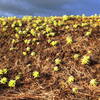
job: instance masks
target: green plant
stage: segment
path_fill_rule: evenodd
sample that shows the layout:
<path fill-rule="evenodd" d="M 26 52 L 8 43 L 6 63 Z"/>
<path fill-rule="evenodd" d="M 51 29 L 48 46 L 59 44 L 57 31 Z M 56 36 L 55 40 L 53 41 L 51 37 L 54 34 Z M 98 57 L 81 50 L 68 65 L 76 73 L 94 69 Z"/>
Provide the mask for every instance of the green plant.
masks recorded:
<path fill-rule="evenodd" d="M 30 34 L 27 34 L 26 37 L 30 37 Z"/>
<path fill-rule="evenodd" d="M 3 75 L 3 71 L 4 70 L 0 69 L 0 75 Z"/>
<path fill-rule="evenodd" d="M 11 80 L 8 82 L 8 86 L 11 87 L 15 87 L 16 83 L 16 80 Z"/>
<path fill-rule="evenodd" d="M 76 94 L 77 92 L 78 94 L 78 88 L 76 87 L 74 88 L 72 88 L 72 92 Z"/>
<path fill-rule="evenodd" d="M 78 54 L 74 54 L 73 58 L 76 60 L 78 59 L 80 55 Z"/>
<path fill-rule="evenodd" d="M 69 84 L 73 83 L 75 79 L 73 76 L 69 76 L 67 82 Z"/>
<path fill-rule="evenodd" d="M 12 39 L 12 44 L 15 43 L 16 40 L 14 39 Z"/>
<path fill-rule="evenodd" d="M 3 27 L 2 30 L 4 32 L 8 31 L 7 30 L 7 27 Z"/>
<path fill-rule="evenodd" d="M 66 29 L 68 30 L 69 28 L 68 24 L 65 28 Z"/>
<path fill-rule="evenodd" d="M 52 41 L 49 39 L 46 41 L 49 43 Z"/>
<path fill-rule="evenodd" d="M 6 21 L 2 21 L 2 25 L 4 26 L 8 23 Z"/>
<path fill-rule="evenodd" d="M 64 21 L 67 21 L 69 18 L 69 16 L 65 15 L 62 17 Z"/>
<path fill-rule="evenodd" d="M 29 39 L 25 39 L 24 42 L 26 44 L 30 44 L 31 40 Z"/>
<path fill-rule="evenodd" d="M 18 40 L 19 39 L 19 35 L 17 34 L 15 34 L 15 36 Z"/>
<path fill-rule="evenodd" d="M 26 34 L 26 31 L 23 31 L 19 30 L 18 33 L 20 35 Z"/>
<path fill-rule="evenodd" d="M 88 23 L 82 23 L 81 26 L 83 27 L 89 25 Z"/>
<path fill-rule="evenodd" d="M 37 38 L 33 38 L 32 41 L 33 42 L 37 42 L 39 40 Z"/>
<path fill-rule="evenodd" d="M 19 48 L 12 47 L 8 50 L 12 51 L 13 50 L 17 50 Z"/>
<path fill-rule="evenodd" d="M 26 51 L 30 51 L 30 47 L 28 47 L 27 46 Z"/>
<path fill-rule="evenodd" d="M 31 56 L 35 56 L 36 54 L 36 52 L 31 52 Z"/>
<path fill-rule="evenodd" d="M 21 29 L 19 27 L 15 27 L 16 32 L 19 32 Z"/>
<path fill-rule="evenodd" d="M 23 52 L 23 55 L 26 56 L 27 54 L 27 52 Z"/>
<path fill-rule="evenodd" d="M 59 71 L 59 67 L 57 66 L 56 66 L 52 69 L 56 72 L 57 71 Z"/>
<path fill-rule="evenodd" d="M 24 21 L 31 21 L 33 17 L 31 16 L 23 16 L 22 19 Z"/>
<path fill-rule="evenodd" d="M 37 71 L 34 71 L 32 74 L 32 75 L 34 78 L 38 78 L 40 75 L 41 74 Z"/>
<path fill-rule="evenodd" d="M 87 53 L 88 54 L 92 54 L 92 50 L 88 50 Z"/>
<path fill-rule="evenodd" d="M 6 74 L 8 71 L 8 69 L 6 68 L 2 69 L 0 69 L 0 75 Z"/>
<path fill-rule="evenodd" d="M 81 64 L 85 65 L 83 64 L 89 64 L 90 60 L 90 56 L 85 56 L 87 55 L 83 56 L 83 58 L 81 60 Z"/>
<path fill-rule="evenodd" d="M 57 21 L 53 21 L 54 26 L 57 26 L 58 25 Z"/>
<path fill-rule="evenodd" d="M 34 36 L 36 36 L 35 30 L 33 29 L 31 29 L 30 33 Z"/>
<path fill-rule="evenodd" d="M 7 79 L 8 78 L 4 77 L 2 79 L 1 77 L 0 83 L 5 84 L 7 83 Z"/>
<path fill-rule="evenodd" d="M 71 35 L 70 37 L 69 35 L 66 39 L 67 44 L 72 44 L 73 42 Z"/>
<path fill-rule="evenodd" d="M 74 24 L 73 27 L 76 28 L 78 27 L 78 24 Z"/>
<path fill-rule="evenodd" d="M 53 41 L 50 43 L 52 46 L 56 46 L 58 43 L 58 41 Z"/>
<path fill-rule="evenodd" d="M 85 35 L 86 36 L 90 36 L 92 34 L 92 30 L 90 30 L 86 32 Z"/>
<path fill-rule="evenodd" d="M 36 27 L 37 27 L 37 23 L 36 25 L 35 23 L 31 26 Z"/>
<path fill-rule="evenodd" d="M 92 86 L 97 86 L 98 82 L 97 83 L 96 79 L 91 79 L 90 84 Z"/>
<path fill-rule="evenodd" d="M 12 39 L 11 43 L 13 44 L 18 42 L 18 40 Z"/>
<path fill-rule="evenodd" d="M 15 78 L 15 80 L 19 80 L 20 79 L 20 75 L 16 75 Z"/>
<path fill-rule="evenodd" d="M 13 22 L 11 26 L 13 29 L 15 27 L 15 23 Z"/>
<path fill-rule="evenodd" d="M 47 26 L 46 28 L 46 32 L 52 32 L 52 29 L 51 28 Z"/>
<path fill-rule="evenodd" d="M 56 33 L 52 32 L 47 34 L 48 38 L 50 36 L 52 36 L 52 37 L 56 35 Z"/>
<path fill-rule="evenodd" d="M 7 68 L 4 68 L 3 71 L 4 74 L 7 74 L 8 70 Z"/>
<path fill-rule="evenodd" d="M 58 26 L 63 26 L 64 24 L 64 22 L 62 21 L 58 21 Z"/>
<path fill-rule="evenodd" d="M 15 29 L 18 33 L 20 30 L 20 28 L 19 27 L 15 27 Z"/>
<path fill-rule="evenodd" d="M 57 58 L 55 60 L 55 64 L 57 65 L 61 64 L 61 59 Z"/>
<path fill-rule="evenodd" d="M 20 21 L 19 19 L 16 23 L 17 25 L 21 27 L 22 25 L 21 19 Z"/>

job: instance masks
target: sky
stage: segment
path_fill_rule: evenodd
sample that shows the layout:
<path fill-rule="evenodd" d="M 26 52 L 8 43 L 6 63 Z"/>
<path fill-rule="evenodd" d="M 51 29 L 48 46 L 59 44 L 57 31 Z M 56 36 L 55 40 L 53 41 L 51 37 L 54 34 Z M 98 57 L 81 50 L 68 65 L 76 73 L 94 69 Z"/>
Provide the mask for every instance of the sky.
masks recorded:
<path fill-rule="evenodd" d="M 100 14 L 100 0 L 0 0 L 0 16 L 15 16 L 20 17 L 29 15 L 34 16 L 54 16 L 71 15 L 79 15 L 83 14 L 83 13 L 87 15 Z"/>

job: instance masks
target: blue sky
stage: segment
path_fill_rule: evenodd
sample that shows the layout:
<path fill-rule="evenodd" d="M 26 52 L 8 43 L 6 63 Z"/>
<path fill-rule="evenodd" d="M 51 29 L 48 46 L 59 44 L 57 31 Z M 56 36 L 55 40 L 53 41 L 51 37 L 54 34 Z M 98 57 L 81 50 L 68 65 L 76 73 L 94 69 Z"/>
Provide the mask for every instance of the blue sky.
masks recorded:
<path fill-rule="evenodd" d="M 25 15 L 40 16 L 61 16 L 66 14 L 67 15 L 79 15 L 83 14 L 83 13 L 87 15 L 91 15 L 96 14 L 94 13 L 100 14 L 100 0 L 0 0 L 0 16 L 16 16 L 21 17 Z"/>

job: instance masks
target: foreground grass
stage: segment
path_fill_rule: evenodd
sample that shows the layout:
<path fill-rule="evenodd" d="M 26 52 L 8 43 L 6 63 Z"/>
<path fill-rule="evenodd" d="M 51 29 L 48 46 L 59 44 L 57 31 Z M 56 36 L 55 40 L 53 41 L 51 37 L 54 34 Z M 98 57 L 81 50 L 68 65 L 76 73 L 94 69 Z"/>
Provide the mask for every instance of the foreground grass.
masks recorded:
<path fill-rule="evenodd" d="M 21 18 L 12 17 L 0 18 L 0 94 L 0 98 L 6 100 L 17 100 L 21 99 L 28 100 L 100 100 L 100 16 L 65 16 L 59 17 L 39 17 L 25 16 Z"/>

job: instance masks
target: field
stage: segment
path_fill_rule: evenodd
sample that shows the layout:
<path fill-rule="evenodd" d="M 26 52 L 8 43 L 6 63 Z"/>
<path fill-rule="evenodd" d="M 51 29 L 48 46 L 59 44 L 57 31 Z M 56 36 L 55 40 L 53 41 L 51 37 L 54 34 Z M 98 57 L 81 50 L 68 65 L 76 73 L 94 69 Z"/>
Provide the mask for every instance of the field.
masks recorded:
<path fill-rule="evenodd" d="M 40 17 L 24 16 L 23 18 L 9 17 L 1 17 L 0 20 L 0 100 L 100 100 L 100 16 L 95 15 L 93 16 L 84 16 L 86 15 L 78 16 L 74 16 L 72 15 L 70 16 L 65 15 L 61 17 L 57 16 L 51 17 Z"/>

